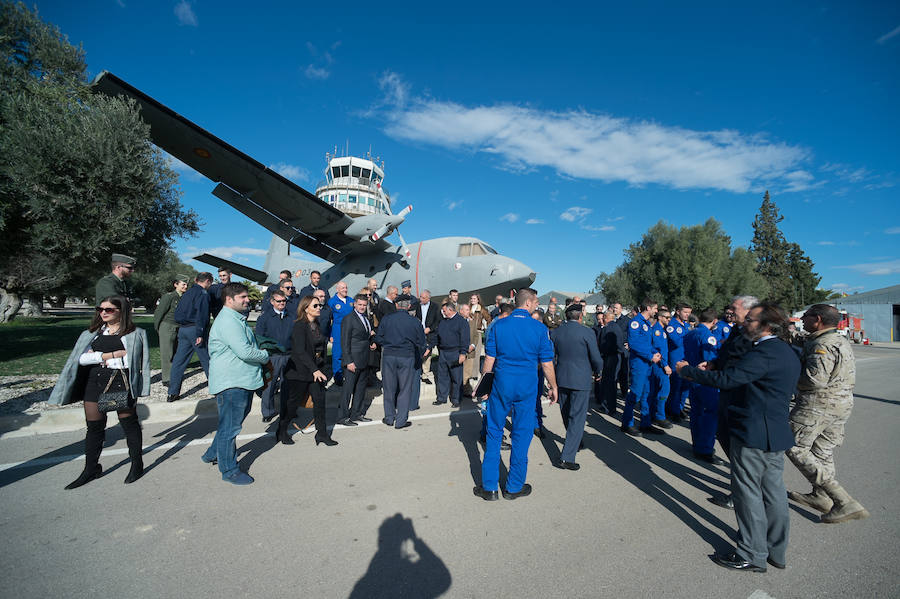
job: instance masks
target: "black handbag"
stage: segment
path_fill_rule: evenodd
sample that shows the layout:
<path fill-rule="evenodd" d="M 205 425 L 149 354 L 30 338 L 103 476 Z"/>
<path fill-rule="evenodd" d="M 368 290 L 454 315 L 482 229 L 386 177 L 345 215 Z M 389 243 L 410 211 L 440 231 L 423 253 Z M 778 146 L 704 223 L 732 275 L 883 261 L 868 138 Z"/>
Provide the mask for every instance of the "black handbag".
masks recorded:
<path fill-rule="evenodd" d="M 131 410 L 134 406 L 136 400 L 132 396 L 130 385 L 127 372 L 123 369 L 115 369 L 108 381 L 103 391 L 99 396 L 97 403 L 98 409 L 101 413 L 105 413 L 113 411 Z"/>

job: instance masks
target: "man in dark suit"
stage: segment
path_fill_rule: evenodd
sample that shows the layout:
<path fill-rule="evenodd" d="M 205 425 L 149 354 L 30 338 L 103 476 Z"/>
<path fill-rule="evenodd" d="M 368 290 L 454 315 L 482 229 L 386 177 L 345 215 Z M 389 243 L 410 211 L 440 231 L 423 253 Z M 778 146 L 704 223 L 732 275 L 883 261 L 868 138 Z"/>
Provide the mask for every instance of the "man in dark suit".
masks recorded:
<path fill-rule="evenodd" d="M 617 374 L 619 387 L 623 398 L 626 398 L 629 390 L 629 352 L 627 346 L 628 327 L 632 318 L 637 312 L 632 313 L 630 316 L 623 314 L 623 309 L 621 304 L 617 302 L 613 304 L 613 309 L 615 317 L 615 322 L 619 327 L 622 333 L 622 338 L 618 350 L 618 369 Z"/>
<path fill-rule="evenodd" d="M 397 299 L 397 311 L 388 315 L 380 322 L 374 342 L 382 348 L 382 371 L 384 394 L 384 417 L 382 421 L 385 425 L 401 429 L 411 426 L 408 417 L 411 402 L 413 398 L 414 388 L 419 386 L 419 379 L 416 373 L 421 371 L 421 361 L 426 349 L 425 334 L 420 322 L 414 315 L 415 310 L 409 299 Z"/>
<path fill-rule="evenodd" d="M 366 314 L 367 296 L 360 294 L 354 297 L 354 311 L 343 318 L 341 325 L 342 368 L 345 373 L 345 380 L 342 390 L 342 399 L 337 422 L 346 425 L 355 425 L 356 421 L 368 422 L 372 419 L 365 416 L 368 406 L 366 399 L 367 371 L 369 364 L 370 350 L 376 348 L 371 339 L 373 332 Z"/>
<path fill-rule="evenodd" d="M 281 281 L 291 278 L 292 274 L 290 270 L 282 270 L 279 274 L 279 281 L 269 286 L 264 295 L 261 305 L 261 311 L 265 311 L 272 308 L 272 306 L 270 301 L 271 295 L 274 291 L 279 290 Z"/>
<path fill-rule="evenodd" d="M 596 399 L 600 406 L 600 410 L 611 416 L 615 416 L 617 408 L 616 386 L 618 369 L 622 358 L 619 348 L 624 348 L 624 335 L 622 329 L 615 320 L 615 315 L 611 308 L 603 316 L 603 326 L 599 331 L 599 348 L 603 361 L 603 370 Z"/>
<path fill-rule="evenodd" d="M 439 323 L 437 335 L 438 347 L 437 397 L 433 405 L 440 405 L 446 403 L 448 398 L 454 407 L 458 407 L 461 393 L 463 370 L 463 364 L 468 353 L 471 342 L 468 322 L 458 314 L 457 305 L 453 303 L 447 303 L 442 306 L 443 320 Z"/>
<path fill-rule="evenodd" d="M 744 321 L 744 335 L 754 344 L 737 362 L 720 371 L 708 370 L 706 363 L 693 368 L 683 361 L 677 364 L 679 375 L 702 384 L 727 390 L 738 389 L 742 392 L 734 395 L 727 409 L 732 475 L 731 487 L 738 526 L 738 541 L 736 549 L 728 554 L 717 554 L 712 557 L 717 564 L 730 569 L 765 572 L 767 562 L 777 568 L 784 568 L 789 531 L 789 516 L 786 491 L 783 478 L 784 452 L 795 444 L 789 421 L 789 405 L 800 375 L 801 365 L 797 356 L 790 346 L 777 337 L 786 332 L 789 322 L 781 309 L 774 304 L 762 303 L 750 310 Z"/>
<path fill-rule="evenodd" d="M 581 466 L 574 461 L 582 439 L 593 378 L 593 374 L 603 372 L 603 360 L 599 353 L 595 334 L 580 322 L 583 315 L 581 303 L 573 303 L 565 309 L 566 321 L 552 331 L 550 336 L 554 346 L 556 376 L 561 414 L 567 432 L 558 467 L 569 470 L 578 470 Z"/>
<path fill-rule="evenodd" d="M 437 327 L 442 318 L 441 316 L 440 307 L 431 301 L 431 295 L 430 291 L 426 289 L 420 295 L 418 304 L 416 306 L 416 317 L 421 321 L 424 328 L 428 348 L 432 348 L 436 345 Z M 432 384 L 427 373 L 432 371 L 426 367 L 426 363 L 430 363 L 430 360 L 426 360 L 422 367 L 421 380 L 427 384 Z"/>
<path fill-rule="evenodd" d="M 385 296 L 379 303 L 375 313 L 378 323 L 386 315 L 396 311 L 396 307 L 393 302 L 394 302 L 398 295 L 398 291 L 397 287 L 392 285 L 387 287 Z"/>
<path fill-rule="evenodd" d="M 298 301 L 308 295 L 315 295 L 316 291 L 321 289 L 325 295 L 325 305 L 330 298 L 330 296 L 326 290 L 319 286 L 321 277 L 321 273 L 316 270 L 310 271 L 310 283 L 306 286 L 299 290 L 298 297 Z M 298 271 L 298 277 L 301 272 L 302 271 Z M 290 273 L 288 273 L 288 278 L 290 278 Z"/>
<path fill-rule="evenodd" d="M 209 303 L 210 307 L 210 312 L 213 318 L 217 317 L 219 313 L 224 305 L 222 295 L 222 288 L 231 282 L 232 272 L 226 268 L 220 268 L 218 272 L 219 283 L 213 283 L 207 291 L 210 297 Z"/>

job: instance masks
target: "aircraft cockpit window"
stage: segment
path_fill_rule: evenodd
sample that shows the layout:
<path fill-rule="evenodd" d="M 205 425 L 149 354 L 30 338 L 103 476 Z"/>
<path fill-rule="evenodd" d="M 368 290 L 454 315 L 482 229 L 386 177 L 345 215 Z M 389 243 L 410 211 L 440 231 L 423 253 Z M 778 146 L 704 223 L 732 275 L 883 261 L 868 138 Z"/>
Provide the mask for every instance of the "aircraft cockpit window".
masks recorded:
<path fill-rule="evenodd" d="M 474 243 L 473 242 L 472 247 L 471 255 L 475 256 L 476 255 L 486 255 L 487 252 L 485 250 L 479 243 Z"/>
<path fill-rule="evenodd" d="M 349 165 L 344 165 L 340 167 L 341 171 L 341 172 L 340 176 L 344 177 L 348 177 L 349 175 Z"/>
<path fill-rule="evenodd" d="M 361 167 L 356 166 L 352 166 L 352 176 L 355 177 L 360 177 L 361 173 Z"/>
<path fill-rule="evenodd" d="M 493 254 L 498 254 L 498 252 L 488 245 L 483 243 L 481 243 L 482 246 L 488 253 Z"/>
<path fill-rule="evenodd" d="M 340 166 L 333 166 L 331 169 L 333 178 L 337 178 L 341 176 L 340 170 Z"/>
<path fill-rule="evenodd" d="M 458 257 L 466 257 L 471 255 L 472 251 L 472 243 L 463 243 L 465 244 L 460 244 L 458 252 Z"/>

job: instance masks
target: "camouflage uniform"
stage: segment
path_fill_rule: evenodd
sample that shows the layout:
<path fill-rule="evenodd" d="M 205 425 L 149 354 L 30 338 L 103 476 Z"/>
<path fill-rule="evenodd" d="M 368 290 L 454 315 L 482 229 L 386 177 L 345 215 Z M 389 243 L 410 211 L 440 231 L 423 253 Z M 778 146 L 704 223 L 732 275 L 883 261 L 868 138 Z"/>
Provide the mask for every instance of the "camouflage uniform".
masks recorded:
<path fill-rule="evenodd" d="M 786 452 L 789 459 L 814 487 L 812 493 L 803 495 L 795 492 L 788 493 L 792 499 L 826 513 L 822 518 L 823 522 L 836 522 L 867 517 L 868 513 L 860 504 L 851 498 L 835 479 L 834 450 L 844 441 L 844 428 L 853 408 L 853 390 L 855 383 L 855 360 L 849 341 L 833 327 L 811 333 L 804 346 L 802 359 L 803 367 L 799 381 L 795 407 L 790 414 L 790 423 L 797 444 Z"/>
<path fill-rule="evenodd" d="M 563 320 L 561 311 L 557 308 L 552 314 L 549 310 L 546 313 L 543 320 L 544 324 L 551 330 L 556 328 L 561 325 Z"/>

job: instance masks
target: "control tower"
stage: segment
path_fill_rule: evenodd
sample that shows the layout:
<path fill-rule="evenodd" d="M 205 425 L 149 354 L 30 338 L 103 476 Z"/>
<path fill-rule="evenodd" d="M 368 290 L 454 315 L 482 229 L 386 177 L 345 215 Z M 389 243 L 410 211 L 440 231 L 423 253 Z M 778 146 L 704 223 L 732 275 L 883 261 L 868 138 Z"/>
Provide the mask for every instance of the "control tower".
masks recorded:
<path fill-rule="evenodd" d="M 317 197 L 352 217 L 376 214 L 391 215 L 389 192 L 380 186 L 384 178 L 383 161 L 380 165 L 370 159 L 351 156 L 335 157 L 326 153 L 327 166 L 325 170 L 325 179 L 317 184 L 315 193 Z"/>

